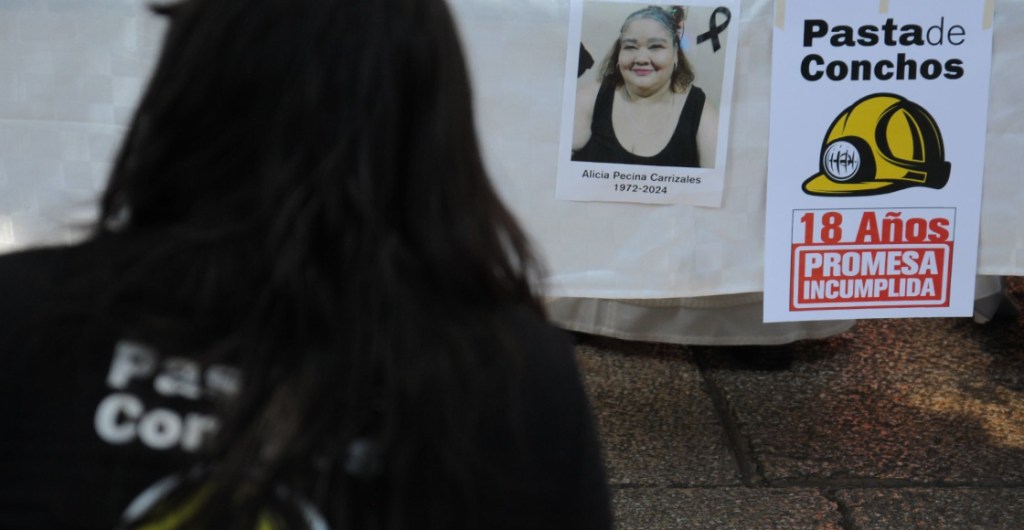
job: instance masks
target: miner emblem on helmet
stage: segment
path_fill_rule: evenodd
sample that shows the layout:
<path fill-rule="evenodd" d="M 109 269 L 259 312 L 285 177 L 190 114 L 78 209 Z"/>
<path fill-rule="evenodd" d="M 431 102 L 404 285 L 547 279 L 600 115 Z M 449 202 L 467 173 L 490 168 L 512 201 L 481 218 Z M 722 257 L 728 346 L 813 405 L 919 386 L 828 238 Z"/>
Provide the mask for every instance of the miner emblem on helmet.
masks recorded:
<path fill-rule="evenodd" d="M 914 186 L 922 186 L 937 189 L 943 188 L 949 179 L 950 165 L 945 159 L 943 143 L 939 129 L 933 117 L 921 106 L 898 95 L 886 93 L 878 93 L 862 98 L 844 110 L 832 123 L 822 145 L 819 172 L 802 183 L 806 194 L 828 196 L 857 196 L 883 194 Z"/>

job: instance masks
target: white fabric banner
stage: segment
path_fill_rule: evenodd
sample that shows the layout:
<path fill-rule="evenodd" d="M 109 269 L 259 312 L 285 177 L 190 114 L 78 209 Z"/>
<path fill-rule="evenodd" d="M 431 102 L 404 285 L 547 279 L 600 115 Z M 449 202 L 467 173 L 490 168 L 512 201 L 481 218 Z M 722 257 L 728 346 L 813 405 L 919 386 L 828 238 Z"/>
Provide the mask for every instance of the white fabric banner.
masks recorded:
<path fill-rule="evenodd" d="M 549 292 L 556 296 L 615 298 L 666 298 L 762 291 L 765 199 L 767 164 L 773 2 L 769 0 L 743 0 L 739 20 L 737 61 L 722 208 L 604 203 L 579 203 L 555 200 L 553 174 L 557 167 L 559 123 L 569 9 L 569 0 L 532 0 L 517 2 L 458 0 L 453 3 L 468 43 L 467 50 L 475 80 L 478 119 L 490 167 L 501 191 L 542 250 L 550 268 Z M 1024 144 L 1024 104 L 1017 95 L 1024 81 L 1024 7 L 1024 1 L 995 0 L 993 59 L 986 140 L 984 184 L 978 274 L 1024 275 L 1024 188 L 1016 184 L 1019 146 Z"/>
<path fill-rule="evenodd" d="M 732 19 L 737 54 L 722 208 L 559 201 L 554 198 L 569 16 L 569 0 L 451 0 L 473 75 L 478 127 L 489 166 L 499 191 L 527 229 L 548 264 L 550 294 L 588 297 L 661 298 L 761 291 L 772 17 L 771 0 L 742 0 L 740 14 Z M 0 0 L 0 197 L 0 251 L 82 237 L 75 223 L 88 219 L 95 211 L 96 192 L 103 187 L 112 154 L 154 60 L 163 22 L 147 12 L 144 0 Z M 1024 274 L 1024 188 L 1016 183 L 1019 147 L 1024 144 L 1024 105 L 1017 96 L 1024 78 L 1024 1 L 997 0 L 995 5 L 993 69 L 989 108 L 979 274 Z M 693 53 L 710 52 L 708 47 L 696 46 Z M 592 50 L 598 62 L 605 50 Z"/>

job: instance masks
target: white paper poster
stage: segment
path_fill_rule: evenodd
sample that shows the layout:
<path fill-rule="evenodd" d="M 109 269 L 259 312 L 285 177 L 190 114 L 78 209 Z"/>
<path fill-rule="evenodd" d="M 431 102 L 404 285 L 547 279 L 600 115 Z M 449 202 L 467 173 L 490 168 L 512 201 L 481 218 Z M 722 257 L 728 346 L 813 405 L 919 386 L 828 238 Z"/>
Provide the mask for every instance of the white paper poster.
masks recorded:
<path fill-rule="evenodd" d="M 992 42 L 992 0 L 914 0 L 823 2 L 816 0 L 777 0 L 773 39 L 771 111 L 765 245 L 765 322 L 884 317 L 968 316 L 972 313 L 974 277 L 976 269 Z"/>
<path fill-rule="evenodd" d="M 571 2 L 556 190 L 556 198 L 566 200 L 721 206 L 736 50 L 740 1 L 694 0 L 684 5 L 651 2 L 647 0 L 591 1 L 575 0 Z"/>

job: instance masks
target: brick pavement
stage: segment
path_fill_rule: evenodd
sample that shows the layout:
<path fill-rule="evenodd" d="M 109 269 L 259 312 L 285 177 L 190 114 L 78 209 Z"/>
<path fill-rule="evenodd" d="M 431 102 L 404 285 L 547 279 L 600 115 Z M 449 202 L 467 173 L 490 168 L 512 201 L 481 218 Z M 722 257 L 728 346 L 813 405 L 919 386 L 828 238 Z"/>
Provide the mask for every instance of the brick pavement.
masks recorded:
<path fill-rule="evenodd" d="M 687 347 L 582 336 L 577 352 L 602 435 L 619 529 L 838 529 L 842 530 L 976 528 L 985 530 L 1024 528 L 1024 315 L 1012 315 L 979 326 L 969 319 L 863 320 L 846 333 L 823 340 L 794 343 L 780 356 L 765 358 L 756 350 Z M 1024 299 L 1024 280 L 1011 279 L 1010 289 L 1017 299 Z"/>

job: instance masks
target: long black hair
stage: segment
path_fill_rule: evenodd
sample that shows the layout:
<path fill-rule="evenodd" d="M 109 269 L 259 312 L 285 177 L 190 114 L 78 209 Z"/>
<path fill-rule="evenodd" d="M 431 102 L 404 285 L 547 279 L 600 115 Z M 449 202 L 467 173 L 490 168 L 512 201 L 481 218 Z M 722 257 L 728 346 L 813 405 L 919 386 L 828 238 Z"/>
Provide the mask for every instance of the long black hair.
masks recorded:
<path fill-rule="evenodd" d="M 205 481 L 178 501 L 189 503 L 186 527 L 249 528 L 283 485 L 313 500 L 336 527 L 457 528 L 473 526 L 475 499 L 487 466 L 475 449 L 474 434 L 504 403 L 477 399 L 482 395 L 510 395 L 517 366 L 515 342 L 504 326 L 509 311 L 542 314 L 530 281 L 539 273 L 524 236 L 489 184 L 475 137 L 468 77 L 453 21 L 443 0 L 186 0 L 156 9 L 171 19 L 159 60 L 116 159 L 93 238 L 109 257 L 111 285 L 101 303 L 130 337 L 164 351 L 187 352 L 209 362 L 233 362 L 243 373 L 243 391 L 225 410 L 225 422 L 207 456 Z"/>

